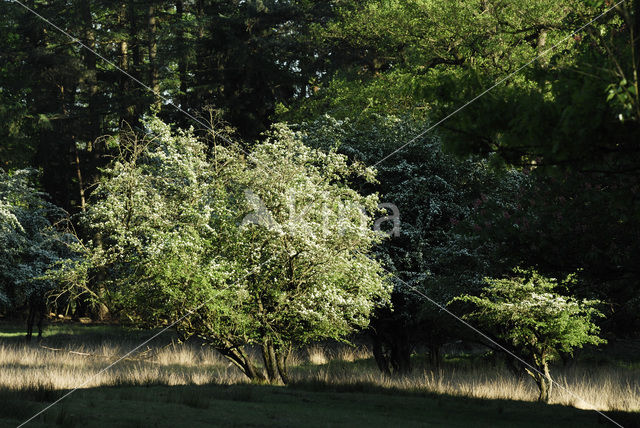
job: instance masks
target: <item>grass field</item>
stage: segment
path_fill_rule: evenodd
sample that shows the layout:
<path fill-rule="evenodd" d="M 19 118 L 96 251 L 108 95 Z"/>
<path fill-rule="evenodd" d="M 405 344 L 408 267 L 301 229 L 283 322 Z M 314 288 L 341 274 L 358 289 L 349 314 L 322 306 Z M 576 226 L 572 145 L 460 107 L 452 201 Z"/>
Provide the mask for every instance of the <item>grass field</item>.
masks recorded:
<path fill-rule="evenodd" d="M 449 355 L 440 371 L 432 371 L 421 356 L 415 356 L 415 370 L 411 375 L 399 378 L 383 376 L 377 369 L 366 347 L 314 346 L 295 353 L 291 366 L 292 384 L 286 387 L 250 385 L 239 372 L 212 349 L 195 344 L 176 344 L 169 333 L 97 377 L 93 375 L 146 338 L 151 333 L 106 326 L 54 325 L 47 330 L 41 343 L 24 344 L 21 327 L 0 324 L 0 426 L 16 426 L 68 390 L 89 379 L 85 389 L 76 392 L 35 420 L 31 425 L 90 426 L 187 426 L 209 425 L 266 426 L 336 426 L 340 425 L 395 426 L 534 426 L 604 426 L 611 425 L 590 408 L 607 411 L 624 426 L 640 426 L 640 367 L 633 358 L 608 361 L 593 359 L 569 368 L 555 368 L 556 379 L 584 401 L 556 388 L 551 406 L 535 403 L 536 387 L 527 377 L 518 377 L 500 364 L 492 364 L 481 357 L 462 354 Z"/>

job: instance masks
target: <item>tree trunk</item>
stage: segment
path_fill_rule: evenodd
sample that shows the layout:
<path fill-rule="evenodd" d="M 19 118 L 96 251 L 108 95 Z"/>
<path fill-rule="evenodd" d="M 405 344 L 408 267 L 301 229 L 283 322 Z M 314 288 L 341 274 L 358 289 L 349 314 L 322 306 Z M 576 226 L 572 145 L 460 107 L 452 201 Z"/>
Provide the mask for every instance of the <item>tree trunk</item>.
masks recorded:
<path fill-rule="evenodd" d="M 148 7 L 148 12 L 147 16 L 148 20 L 148 46 L 149 68 L 149 79 L 150 85 L 154 93 L 154 98 L 153 107 L 159 109 L 161 105 L 159 95 L 160 90 L 159 83 L 159 75 L 157 61 L 157 36 L 156 13 L 155 5 L 151 2 Z"/>
<path fill-rule="evenodd" d="M 183 16 L 184 12 L 184 4 L 183 0 L 176 0 L 176 12 L 178 25 L 177 32 L 177 49 L 179 50 L 178 65 L 178 69 L 180 85 L 179 88 L 181 96 L 184 97 L 187 91 L 187 49 L 185 39 L 183 24 L 184 20 Z"/>
<path fill-rule="evenodd" d="M 397 334 L 382 334 L 378 332 L 372 332 L 373 346 L 373 351 L 374 357 L 379 368 L 382 372 L 389 375 L 393 373 L 401 375 L 411 372 L 411 360 L 410 362 L 411 348 L 409 339 L 406 333 L 402 332 L 397 332 Z"/>
<path fill-rule="evenodd" d="M 267 337 L 268 338 L 263 339 L 262 349 L 262 353 L 266 372 L 267 376 L 267 380 L 271 383 L 279 383 L 280 377 L 278 371 L 278 364 L 274 347 L 271 339 Z"/>
<path fill-rule="evenodd" d="M 391 347 L 391 363 L 395 373 L 402 375 L 409 373 L 411 370 L 411 362 L 410 358 L 411 354 L 411 348 L 408 337 L 405 333 L 399 333 L 397 336 L 393 337 Z"/>
<path fill-rule="evenodd" d="M 84 65 L 86 69 L 86 80 L 88 88 L 88 125 L 85 136 L 87 139 L 87 155 L 84 159 L 76 150 L 78 173 L 79 181 L 82 174 L 81 161 L 84 160 L 83 164 L 85 175 L 82 181 L 89 184 L 97 182 L 98 170 L 101 165 L 101 158 L 103 154 L 97 142 L 97 140 L 101 133 L 101 121 L 98 106 L 98 82 L 96 57 L 93 52 L 84 50 Z M 96 50 L 96 40 L 90 1 L 81 0 L 77 2 L 82 16 L 84 31 L 84 43 L 92 50 Z M 90 191 L 81 190 L 81 201 L 89 196 Z"/>
<path fill-rule="evenodd" d="M 290 380 L 288 375 L 287 366 L 287 360 L 290 354 L 290 347 L 285 349 L 280 349 L 276 354 L 276 360 L 278 371 L 282 380 L 284 384 L 288 384 Z"/>
<path fill-rule="evenodd" d="M 74 140 L 74 150 L 75 158 L 76 174 L 78 182 L 78 186 L 80 202 L 80 207 L 82 212 L 86 212 L 86 200 L 85 195 L 83 178 L 80 161 L 80 157 L 77 145 Z"/>
<path fill-rule="evenodd" d="M 215 347 L 219 352 L 233 363 L 244 374 L 252 381 L 265 381 L 264 377 L 251 361 L 249 357 L 241 348 L 229 346 L 223 347 Z"/>
<path fill-rule="evenodd" d="M 540 402 L 549 403 L 551 396 L 553 383 L 549 371 L 548 366 L 545 362 L 542 372 L 544 374 L 537 374 L 538 379 L 537 382 L 540 393 L 538 399 Z"/>
<path fill-rule="evenodd" d="M 429 359 L 431 368 L 435 370 L 439 369 L 441 365 L 441 345 L 433 340 L 429 345 Z"/>
<path fill-rule="evenodd" d="M 89 141 L 88 148 L 89 153 L 93 151 L 93 143 L 100 133 L 100 127 L 98 110 L 96 104 L 96 98 L 98 90 L 96 61 L 96 57 L 93 52 L 84 50 L 84 65 L 86 69 L 86 79 L 89 92 L 88 103 L 89 116 L 88 139 Z M 82 17 L 84 30 L 84 42 L 86 46 L 95 51 L 95 33 L 93 27 L 93 20 L 90 1 L 80 0 L 79 5 Z"/>
<path fill-rule="evenodd" d="M 141 80 L 142 58 L 141 52 L 140 31 L 136 4 L 136 0 L 130 0 L 128 9 L 129 11 L 129 40 L 132 64 L 129 72 L 134 77 Z M 129 95 L 131 98 L 130 112 L 131 118 L 130 123 L 133 124 L 140 118 L 147 105 L 145 98 L 145 90 L 136 83 L 131 85 L 132 88 Z"/>
<path fill-rule="evenodd" d="M 129 77 L 122 73 L 120 77 L 120 125 L 124 122 L 131 122 L 130 108 L 129 103 L 129 94 L 130 82 Z M 119 68 L 126 72 L 129 70 L 129 48 L 128 39 L 123 35 L 119 43 Z M 126 25 L 127 9 L 127 5 L 123 2 L 120 6 L 119 14 L 118 18 L 120 25 L 124 27 Z"/>
<path fill-rule="evenodd" d="M 207 55 L 207 53 L 203 48 L 203 46 L 206 32 L 205 23 L 206 14 L 204 0 L 196 0 L 196 16 L 197 34 L 195 44 L 195 68 L 194 73 L 197 75 L 205 72 L 204 59 Z M 194 97 L 198 98 L 198 94 L 194 92 Z"/>
<path fill-rule="evenodd" d="M 109 308 L 105 302 L 107 299 L 107 295 L 108 295 L 106 287 L 104 285 L 104 280 L 106 275 L 104 269 L 100 269 L 97 279 L 98 283 L 97 292 L 99 300 L 97 307 L 95 310 L 95 318 L 99 321 L 105 321 L 109 320 L 110 316 L 110 312 Z"/>
<path fill-rule="evenodd" d="M 527 371 L 534 379 L 539 390 L 539 394 L 538 401 L 546 403 L 550 402 L 553 384 L 553 380 L 550 374 L 548 363 L 545 361 L 538 365 L 536 365 L 538 370 L 534 371 L 527 369 Z"/>
<path fill-rule="evenodd" d="M 27 322 L 27 330 L 26 341 L 28 342 L 31 340 L 33 332 L 33 327 L 37 319 L 38 335 L 38 339 L 42 339 L 43 321 L 47 312 L 47 308 L 46 297 L 40 293 L 34 293 L 29 297 L 28 302 L 29 312 Z"/>
<path fill-rule="evenodd" d="M 129 22 L 129 39 L 132 63 L 131 73 L 135 78 L 140 78 L 140 72 L 142 61 L 140 47 L 138 19 L 138 17 L 135 0 L 130 0 L 128 8 Z"/>
<path fill-rule="evenodd" d="M 372 349 L 374 357 L 380 371 L 389 376 L 391 373 L 389 362 L 383 347 L 382 341 L 380 339 L 377 333 L 372 333 Z"/>

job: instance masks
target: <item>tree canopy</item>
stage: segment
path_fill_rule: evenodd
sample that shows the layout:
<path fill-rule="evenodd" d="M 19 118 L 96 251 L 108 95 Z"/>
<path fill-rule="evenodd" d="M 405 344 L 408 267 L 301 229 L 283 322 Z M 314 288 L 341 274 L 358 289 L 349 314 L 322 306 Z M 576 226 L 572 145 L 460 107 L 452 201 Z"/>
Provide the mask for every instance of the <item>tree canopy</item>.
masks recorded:
<path fill-rule="evenodd" d="M 212 153 L 189 131 L 175 131 L 155 117 L 143 122 L 148 134 L 120 136 L 120 154 L 105 171 L 84 219 L 101 241 L 92 245 L 90 257 L 108 280 L 110 304 L 137 325 L 159 326 L 181 319 L 177 327 L 185 336 L 197 335 L 229 357 L 250 379 L 263 376 L 243 347 L 256 344 L 262 347 L 267 380 L 287 382 L 286 359 L 292 347 L 327 338 L 340 339 L 356 328 L 365 328 L 375 307 L 386 303 L 390 289 L 379 263 L 366 254 L 382 238 L 372 227 L 378 200 L 375 195 L 364 196 L 348 187 L 346 180 L 353 176 L 371 180 L 371 171 L 358 164 L 349 164 L 345 156 L 306 147 L 298 135 L 283 126 L 275 127 L 268 138 L 247 154 L 235 147 L 214 147 Z M 185 310 L 195 311 L 189 318 L 180 319 Z"/>

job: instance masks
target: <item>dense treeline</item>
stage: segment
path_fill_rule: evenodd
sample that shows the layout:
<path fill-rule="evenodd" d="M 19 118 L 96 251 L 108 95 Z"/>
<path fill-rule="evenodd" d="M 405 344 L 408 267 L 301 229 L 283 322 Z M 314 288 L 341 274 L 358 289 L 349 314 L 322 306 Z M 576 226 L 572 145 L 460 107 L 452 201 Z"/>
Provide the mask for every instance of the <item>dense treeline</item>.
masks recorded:
<path fill-rule="evenodd" d="M 409 371 L 411 352 L 419 345 L 427 346 L 433 364 L 438 364 L 441 345 L 457 338 L 480 340 L 461 328 L 450 316 L 415 293 L 416 289 L 461 314 L 473 315 L 481 294 L 506 275 L 536 287 L 555 304 L 571 304 L 588 328 L 579 331 L 569 322 L 557 346 L 520 348 L 534 362 L 537 352 L 570 353 L 584 343 L 597 343 L 593 321 L 601 310 L 605 318 L 597 321 L 607 338 L 636 336 L 640 328 L 640 145 L 640 1 L 573 0 L 566 2 L 539 0 L 287 1 L 133 0 L 121 1 L 24 1 L 25 5 L 72 34 L 96 54 L 80 46 L 17 3 L 1 3 L 0 102 L 0 159 L 3 172 L 2 215 L 2 234 L 45 243 L 59 222 L 38 208 L 47 232 L 27 232 L 16 223 L 16 207 L 58 205 L 73 217 L 60 233 L 66 243 L 71 229 L 84 245 L 68 250 L 48 246 L 51 261 L 41 263 L 34 278 L 64 258 L 96 260 L 106 252 L 114 257 L 106 262 L 59 271 L 58 302 L 67 302 L 77 316 L 111 316 L 148 325 L 161 325 L 179 316 L 175 309 L 203 291 L 196 287 L 169 306 L 156 305 L 150 314 L 134 310 L 136 299 L 159 302 L 166 297 L 142 295 L 132 285 L 143 280 L 127 270 L 139 263 L 147 270 L 155 257 L 186 257 L 177 253 L 148 255 L 142 247 L 178 230 L 166 225 L 182 214 L 161 221 L 138 217 L 142 243 L 137 247 L 104 210 L 118 193 L 113 172 L 121 167 L 142 181 L 165 176 L 131 160 L 130 144 L 139 134 L 152 133 L 150 115 L 183 129 L 194 125 L 193 134 L 166 134 L 178 142 L 199 141 L 208 166 L 220 174 L 219 147 L 230 149 L 237 169 L 250 171 L 251 157 L 265 156 L 266 141 L 295 141 L 360 165 L 376 166 L 377 182 L 367 175 L 335 178 L 331 185 L 350 186 L 354 200 L 375 192 L 400 211 L 400 232 L 371 248 L 367 238 L 352 251 L 372 251 L 376 261 L 397 276 L 389 308 L 373 268 L 353 254 L 345 258 L 374 272 L 363 283 L 370 302 L 360 308 L 355 322 L 333 331 L 319 321 L 325 331 L 307 338 L 336 337 L 365 322 L 357 318 L 377 306 L 371 325 L 376 358 L 383 371 Z M 214 343 L 227 352 L 253 340 L 263 344 L 266 365 L 277 365 L 286 349 L 299 343 L 303 332 L 292 333 L 298 317 L 269 318 L 290 296 L 286 285 L 274 286 L 278 293 L 264 285 L 250 290 L 275 306 L 257 309 L 265 318 L 224 321 L 260 333 L 225 337 L 219 330 Z M 15 270 L 4 269 L 0 297 L 7 314 L 24 305 L 26 282 Z M 278 210 L 278 186 L 262 177 L 238 174 L 232 181 L 256 187 L 270 209 Z M 169 204 L 182 204 L 195 212 L 184 223 L 195 229 L 212 226 L 207 219 L 194 220 L 200 205 L 154 184 L 148 186 Z M 315 161 L 292 159 L 291 170 L 303 175 L 338 167 L 319 155 Z M 3 251 L 1 265 L 25 267 L 36 260 L 29 252 Z M 146 275 L 171 289 L 183 277 L 148 271 Z M 279 278 L 295 278 L 296 251 L 282 254 L 291 271 L 271 274 Z M 487 322 L 496 342 L 518 347 L 519 343 Z M 202 260 L 248 256 L 222 250 L 200 255 Z M 17 181 L 36 203 L 16 203 Z M 246 373 L 255 370 L 244 355 L 230 356 Z M 129 256 L 109 250 L 120 239 L 130 243 Z M 286 378 L 286 368 L 268 368 L 268 378 Z M 518 291 L 499 298 L 529 300 L 528 292 Z M 27 167 L 40 170 L 39 179 L 22 178 Z M 198 193 L 212 176 L 188 183 Z M 253 207 L 249 204 L 228 208 L 238 216 Z M 265 162 L 285 162 L 287 155 L 267 156 Z M 183 326 L 187 334 L 202 334 L 201 327 Z M 464 109 L 456 109 L 488 89 L 492 89 Z M 257 243 L 238 232 L 248 248 Z M 218 238 L 197 234 L 210 245 Z M 303 282 L 310 287 L 319 285 L 317 278 Z M 325 281 L 347 285 L 336 276 Z M 561 283 L 550 278 L 575 278 Z"/>
<path fill-rule="evenodd" d="M 267 129 L 276 103 L 303 96 L 309 84 L 304 80 L 318 72 L 314 64 L 314 51 L 306 35 L 310 22 L 325 16 L 330 5 L 323 2 L 275 2 L 270 9 L 258 2 L 223 1 L 129 2 L 54 2 L 26 2 L 42 15 L 78 38 L 83 44 L 133 77 L 198 117 L 208 118 L 205 112 L 208 107 L 220 109 L 241 135 L 251 140 Z M 71 211 L 81 208 L 86 198 L 83 191 L 95 181 L 97 169 L 104 164 L 109 150 L 97 137 L 118 132 L 125 122 L 135 128 L 141 115 L 164 104 L 154 94 L 18 5 L 6 2 L 2 7 L 3 45 L 7 48 L 2 54 L 2 156 L 5 169 L 34 164 L 43 169 L 45 188 L 58 204 Z M 163 115 L 182 125 L 193 124 L 190 119 L 174 110 L 164 108 Z"/>

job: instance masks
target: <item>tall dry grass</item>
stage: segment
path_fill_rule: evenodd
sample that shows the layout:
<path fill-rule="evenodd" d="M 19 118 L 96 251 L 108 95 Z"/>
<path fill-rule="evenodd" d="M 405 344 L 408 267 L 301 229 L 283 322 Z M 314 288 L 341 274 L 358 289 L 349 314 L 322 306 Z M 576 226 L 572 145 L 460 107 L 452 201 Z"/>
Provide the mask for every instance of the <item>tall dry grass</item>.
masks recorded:
<path fill-rule="evenodd" d="M 0 344 L 0 389 L 19 391 L 27 389 L 70 389 L 81 385 L 85 387 L 158 384 L 171 385 L 229 384 L 246 383 L 247 379 L 226 359 L 210 348 L 191 344 L 170 344 L 166 346 L 145 349 L 120 362 L 104 373 L 96 374 L 136 345 L 123 340 L 92 343 L 67 343 L 60 347 L 22 344 Z M 505 367 L 481 361 L 471 364 L 445 364 L 442 369 L 433 371 L 418 361 L 417 367 L 412 374 L 402 377 L 385 376 L 376 367 L 367 347 L 329 346 L 312 346 L 294 353 L 290 361 L 293 384 L 310 384 L 356 390 L 386 388 L 480 398 L 534 401 L 537 397 L 536 387 L 528 377 L 516 375 Z M 555 387 L 552 402 L 587 409 L 633 411 L 640 411 L 640 369 L 607 367 L 554 368 L 555 379 L 566 389 Z"/>
<path fill-rule="evenodd" d="M 401 377 L 383 375 L 371 360 L 365 365 L 336 364 L 336 360 L 327 359 L 328 363 L 309 370 L 302 370 L 298 367 L 294 368 L 293 381 L 301 383 L 312 383 L 347 387 L 355 385 L 366 385 L 410 391 L 452 395 L 466 397 L 528 401 L 537 401 L 538 391 L 532 379 L 526 373 L 520 376 L 503 366 L 494 366 L 486 362 L 465 366 L 445 364 L 439 371 L 419 367 L 409 374 Z M 554 387 L 551 403 L 571 406 L 583 409 L 594 409 L 604 411 L 640 411 L 640 370 L 609 367 L 594 368 L 576 366 L 571 368 L 555 367 L 552 374 L 557 383 Z M 313 358 L 321 359 L 315 352 Z M 350 357 L 344 361 L 353 361 Z"/>
<path fill-rule="evenodd" d="M 84 387 L 161 384 L 170 385 L 197 385 L 211 383 L 231 384 L 245 382 L 244 376 L 219 354 L 210 348 L 174 344 L 157 349 L 147 349 L 121 361 L 108 370 L 97 375 L 101 370 L 117 360 L 135 346 L 121 343 L 106 342 L 94 345 L 67 346 L 63 348 L 44 347 L 36 345 L 0 345 L 0 388 L 19 390 L 43 385 L 55 389 L 65 389 L 74 388 L 80 385 Z"/>

